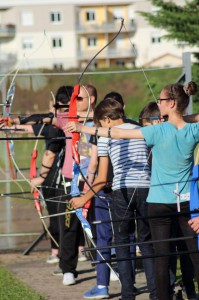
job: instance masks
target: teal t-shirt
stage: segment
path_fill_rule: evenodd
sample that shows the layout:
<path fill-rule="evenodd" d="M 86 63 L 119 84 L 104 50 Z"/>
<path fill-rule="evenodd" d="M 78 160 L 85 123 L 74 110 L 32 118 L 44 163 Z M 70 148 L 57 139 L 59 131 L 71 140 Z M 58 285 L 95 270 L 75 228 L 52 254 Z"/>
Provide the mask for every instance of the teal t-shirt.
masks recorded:
<path fill-rule="evenodd" d="M 175 193 L 176 189 L 180 195 L 180 202 L 189 201 L 190 199 L 190 182 L 193 165 L 193 161 L 194 150 L 199 140 L 199 123 L 187 123 L 183 128 L 179 130 L 172 124 L 167 122 L 161 124 L 144 127 L 140 129 L 145 139 L 148 146 L 152 148 L 152 169 L 151 184 L 147 202 L 154 203 L 160 203 L 173 204 L 177 202 L 177 197 Z"/>

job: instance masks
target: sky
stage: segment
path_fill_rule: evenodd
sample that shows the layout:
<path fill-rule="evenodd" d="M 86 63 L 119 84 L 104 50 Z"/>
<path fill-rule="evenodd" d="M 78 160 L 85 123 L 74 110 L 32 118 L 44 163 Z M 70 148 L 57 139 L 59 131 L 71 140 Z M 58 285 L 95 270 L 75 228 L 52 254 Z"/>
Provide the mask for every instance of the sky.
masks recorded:
<path fill-rule="evenodd" d="M 0 0 L 0 7 L 5 7 L 23 5 L 31 5 L 36 4 L 34 5 L 45 4 L 87 4 L 97 4 L 95 3 L 102 5 L 100 4 L 109 3 L 125 3 L 142 2 L 146 2 L 149 0 L 100 0 L 100 3 L 99 1 L 95 0 L 5 0 Z"/>

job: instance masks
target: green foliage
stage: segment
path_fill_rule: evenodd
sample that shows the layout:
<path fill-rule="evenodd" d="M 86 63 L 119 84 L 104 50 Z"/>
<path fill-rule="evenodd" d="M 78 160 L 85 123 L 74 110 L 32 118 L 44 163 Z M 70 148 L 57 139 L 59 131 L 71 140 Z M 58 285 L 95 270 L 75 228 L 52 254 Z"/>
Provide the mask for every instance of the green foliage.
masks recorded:
<path fill-rule="evenodd" d="M 168 32 L 164 37 L 170 40 L 176 40 L 187 44 L 191 46 L 195 46 L 198 45 L 199 37 L 199 3 L 197 0 L 186 2 L 185 6 L 178 5 L 171 1 L 157 0 L 150 0 L 152 4 L 159 8 L 155 14 L 144 12 L 139 13 L 146 18 L 149 22 L 149 23 L 155 27 L 164 29 Z"/>
<path fill-rule="evenodd" d="M 198 90 L 196 95 L 194 96 L 193 97 L 193 112 L 199 112 L 199 63 L 195 64 L 194 64 L 192 68 L 192 75 L 193 81 L 195 81 L 198 85 Z"/>
<path fill-rule="evenodd" d="M 3 300 L 13 300 L 11 299 L 20 300 L 44 300 L 45 298 L 38 293 L 34 291 L 29 287 L 24 284 L 20 281 L 12 274 L 5 269 L 4 267 L 0 266 L 0 299 Z"/>
<path fill-rule="evenodd" d="M 154 101 L 158 95 L 163 86 L 171 82 L 175 82 L 181 73 L 181 68 L 153 71 L 141 70 L 123 70 L 127 73 L 122 72 L 118 69 L 110 70 L 114 73 L 107 73 L 103 74 L 97 73 L 86 74 L 83 76 L 81 84 L 85 84 L 85 83 L 94 85 L 97 89 L 98 93 L 98 101 L 102 100 L 106 94 L 112 91 L 117 91 L 122 95 L 126 104 L 126 111 L 129 117 L 137 118 L 144 105 L 149 101 Z M 15 99 L 12 112 L 17 114 L 22 115 L 26 113 L 35 113 L 48 111 L 49 101 L 51 98 L 51 90 L 55 94 L 57 89 L 62 85 L 74 85 L 77 75 L 70 75 L 66 76 L 62 74 L 56 76 L 46 75 L 42 72 L 42 81 L 45 85 L 38 85 L 39 89 L 34 91 L 32 84 L 27 83 L 31 78 L 26 78 L 26 82 L 25 86 L 21 76 L 16 78 L 16 88 Z M 40 81 L 41 76 L 35 78 L 35 82 Z M 102 71 L 111 71 L 109 70 L 99 70 Z"/>
<path fill-rule="evenodd" d="M 178 42 L 192 46 L 199 46 L 199 0 L 187 1 L 185 5 L 178 5 L 172 1 L 158 0 L 150 0 L 153 5 L 159 8 L 154 14 L 145 12 L 139 12 L 152 26 L 166 30 L 168 32 L 164 36 L 165 39 L 172 40 L 177 40 Z M 194 81 L 199 85 L 199 64 L 197 63 L 192 66 L 192 76 Z M 197 94 L 193 98 L 193 112 L 199 112 L 199 90 Z M 199 53 L 194 53 L 196 60 L 199 61 Z"/>

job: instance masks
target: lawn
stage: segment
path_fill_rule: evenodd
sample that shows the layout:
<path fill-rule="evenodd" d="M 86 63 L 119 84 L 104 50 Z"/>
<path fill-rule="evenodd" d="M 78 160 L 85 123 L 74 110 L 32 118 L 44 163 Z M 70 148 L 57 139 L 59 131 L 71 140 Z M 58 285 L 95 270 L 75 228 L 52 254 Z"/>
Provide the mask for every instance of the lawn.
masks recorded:
<path fill-rule="evenodd" d="M 43 296 L 36 292 L 31 288 L 23 283 L 19 280 L 11 273 L 4 268 L 5 267 L 0 266 L 0 299 L 3 300 L 14 300 L 12 299 L 19 300 L 46 300 Z"/>

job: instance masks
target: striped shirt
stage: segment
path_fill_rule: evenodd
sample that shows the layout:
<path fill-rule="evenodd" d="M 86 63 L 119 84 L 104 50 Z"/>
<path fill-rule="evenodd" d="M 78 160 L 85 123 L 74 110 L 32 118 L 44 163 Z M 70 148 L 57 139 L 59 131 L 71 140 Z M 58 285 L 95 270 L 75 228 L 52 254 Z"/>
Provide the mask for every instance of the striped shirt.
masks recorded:
<path fill-rule="evenodd" d="M 111 161 L 113 166 L 113 170 L 114 176 L 112 189 L 115 190 L 123 188 L 134 188 L 139 187 L 145 188 L 150 186 L 150 170 L 148 162 L 148 149 L 144 140 L 140 139 L 130 139 L 132 140 L 124 139 L 119 140 L 102 137 L 100 137 L 98 141 L 98 156 L 110 156 Z M 139 129 L 140 127 L 133 124 L 125 123 L 115 127 L 126 129 Z"/>

